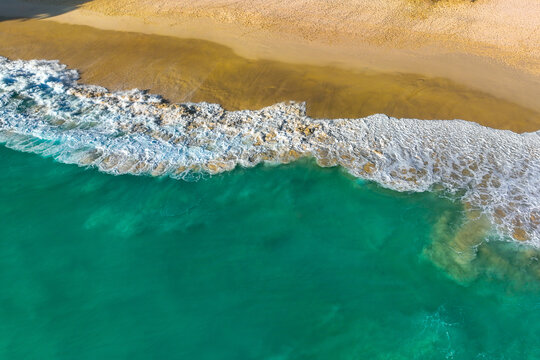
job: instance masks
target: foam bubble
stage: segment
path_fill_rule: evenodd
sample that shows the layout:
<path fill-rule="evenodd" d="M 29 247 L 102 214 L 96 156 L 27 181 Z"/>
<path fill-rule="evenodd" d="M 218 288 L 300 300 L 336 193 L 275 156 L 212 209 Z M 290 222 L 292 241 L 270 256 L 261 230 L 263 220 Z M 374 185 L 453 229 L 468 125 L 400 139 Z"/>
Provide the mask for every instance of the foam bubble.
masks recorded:
<path fill-rule="evenodd" d="M 61 162 L 95 167 L 111 174 L 139 174 L 184 178 L 227 171 L 237 166 L 250 167 L 263 162 L 286 163 L 302 157 L 314 157 L 321 166 L 342 166 L 355 176 L 375 181 L 383 186 L 400 191 L 424 191 L 439 188 L 455 194 L 466 204 L 470 216 L 476 213 L 486 216 L 502 234 L 540 246 L 540 132 L 522 134 L 488 128 L 461 120 L 438 120 L 396 119 L 380 114 L 358 119 L 313 119 L 305 115 L 304 103 L 281 103 L 255 111 L 227 111 L 217 104 L 200 103 L 168 104 L 159 97 L 139 90 L 112 92 L 100 87 L 77 84 L 78 73 L 54 61 L 11 61 L 0 57 L 0 141 L 15 149 L 51 156 Z"/>

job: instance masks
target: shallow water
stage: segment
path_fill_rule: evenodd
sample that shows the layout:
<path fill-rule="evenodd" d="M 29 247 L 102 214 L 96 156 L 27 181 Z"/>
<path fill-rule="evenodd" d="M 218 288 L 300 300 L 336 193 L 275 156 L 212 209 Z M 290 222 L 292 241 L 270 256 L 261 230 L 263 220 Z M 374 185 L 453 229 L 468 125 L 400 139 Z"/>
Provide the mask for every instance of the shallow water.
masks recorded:
<path fill-rule="evenodd" d="M 486 254 L 495 253 L 510 262 L 527 249 L 496 241 L 482 244 L 471 266 L 476 272 L 465 280 L 456 278 L 450 265 L 460 262 L 448 255 L 445 263 L 433 256 L 442 222 L 447 236 L 453 235 L 464 219 L 459 204 L 430 193 L 408 194 L 385 190 L 372 183 L 359 181 L 337 168 L 320 168 L 309 162 L 241 169 L 192 182 L 161 178 L 109 175 L 0 147 L 0 288 L 0 354 L 1 358 L 80 359 L 113 358 L 148 359 L 339 359 L 362 358 L 387 359 L 535 359 L 539 357 L 540 315 L 538 279 L 525 273 L 534 256 L 507 269 L 493 265 Z"/>

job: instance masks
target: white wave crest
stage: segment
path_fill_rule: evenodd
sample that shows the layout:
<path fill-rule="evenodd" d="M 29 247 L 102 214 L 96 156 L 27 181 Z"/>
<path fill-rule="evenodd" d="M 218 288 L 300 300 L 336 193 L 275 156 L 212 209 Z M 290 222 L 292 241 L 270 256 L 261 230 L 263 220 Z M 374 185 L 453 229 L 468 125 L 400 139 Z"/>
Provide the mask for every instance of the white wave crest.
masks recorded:
<path fill-rule="evenodd" d="M 12 148 L 55 157 L 58 161 L 96 167 L 102 171 L 115 174 L 148 174 L 154 176 L 168 175 L 177 178 L 185 178 L 207 173 L 213 174 L 233 169 L 237 165 L 251 167 L 263 162 L 286 163 L 305 156 L 314 157 L 321 166 L 342 166 L 355 176 L 375 181 L 383 186 L 400 191 L 425 191 L 437 187 L 459 195 L 469 209 L 480 210 L 489 217 L 501 233 L 540 247 L 540 132 L 523 134 L 487 128 L 474 123 L 458 120 L 438 120 L 396 119 L 380 114 L 358 119 L 313 119 L 305 115 L 304 103 L 281 103 L 255 111 L 227 111 L 217 104 L 200 103 L 168 104 L 159 97 L 137 90 L 126 92 L 110 92 L 104 88 L 77 84 L 78 73 L 54 61 L 11 61 L 0 57 L 0 141 Z"/>

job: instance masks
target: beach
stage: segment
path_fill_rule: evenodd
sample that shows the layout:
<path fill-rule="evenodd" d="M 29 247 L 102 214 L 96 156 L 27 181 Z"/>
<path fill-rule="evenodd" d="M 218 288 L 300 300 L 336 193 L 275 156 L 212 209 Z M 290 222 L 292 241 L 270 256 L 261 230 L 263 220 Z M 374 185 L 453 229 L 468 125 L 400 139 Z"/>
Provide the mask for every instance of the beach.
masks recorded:
<path fill-rule="evenodd" d="M 57 59 L 81 71 L 82 81 L 108 87 L 114 90 L 138 87 L 162 95 L 173 101 L 202 101 L 217 102 L 230 109 L 257 108 L 288 100 L 306 101 L 311 115 L 319 117 L 357 117 L 377 113 L 385 113 L 392 116 L 431 119 L 464 119 L 492 127 L 524 132 L 540 129 L 540 106 L 537 98 L 540 88 L 537 18 L 538 4 L 519 1 L 511 8 L 500 1 L 455 2 L 443 1 L 436 4 L 419 1 L 407 2 L 353 2 L 326 9 L 321 2 L 294 2 L 284 7 L 275 2 L 260 4 L 256 2 L 183 2 L 181 6 L 172 1 L 125 3 L 101 1 L 81 2 L 61 1 L 7 2 L 0 8 L 7 17 L 34 16 L 41 20 L 0 23 L 0 50 L 3 56 L 27 59 L 36 58 Z M 522 2 L 528 10 L 514 10 Z M 510 10 L 516 18 L 504 17 Z"/>

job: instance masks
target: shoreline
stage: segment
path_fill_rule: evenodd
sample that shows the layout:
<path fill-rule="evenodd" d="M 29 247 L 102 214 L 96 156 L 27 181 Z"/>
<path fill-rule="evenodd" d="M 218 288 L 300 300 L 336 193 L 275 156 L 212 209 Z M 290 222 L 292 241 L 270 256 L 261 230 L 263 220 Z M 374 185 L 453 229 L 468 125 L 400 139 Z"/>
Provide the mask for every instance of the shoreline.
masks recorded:
<path fill-rule="evenodd" d="M 479 210 L 488 217 L 500 234 L 538 245 L 540 238 L 537 210 L 539 179 L 540 138 L 537 133 L 520 134 L 484 127 L 473 122 L 441 120 L 398 119 L 379 114 L 357 119 L 314 119 L 308 116 L 302 103 L 281 103 L 258 110 L 227 111 L 218 105 L 205 103 L 171 104 L 140 91 L 116 93 L 92 86 L 78 86 L 76 73 L 55 62 L 39 61 L 12 61 L 0 59 L 1 91 L 5 105 L 2 109 L 2 141 L 12 148 L 52 156 L 58 161 L 96 167 L 101 171 L 116 174 L 167 176 L 188 179 L 199 174 L 215 174 L 232 170 L 238 166 L 250 168 L 264 162 L 288 163 L 303 157 L 313 157 L 321 167 L 340 166 L 355 177 L 376 182 L 384 187 L 402 192 L 421 192 L 438 189 L 457 195 L 474 219 Z"/>

